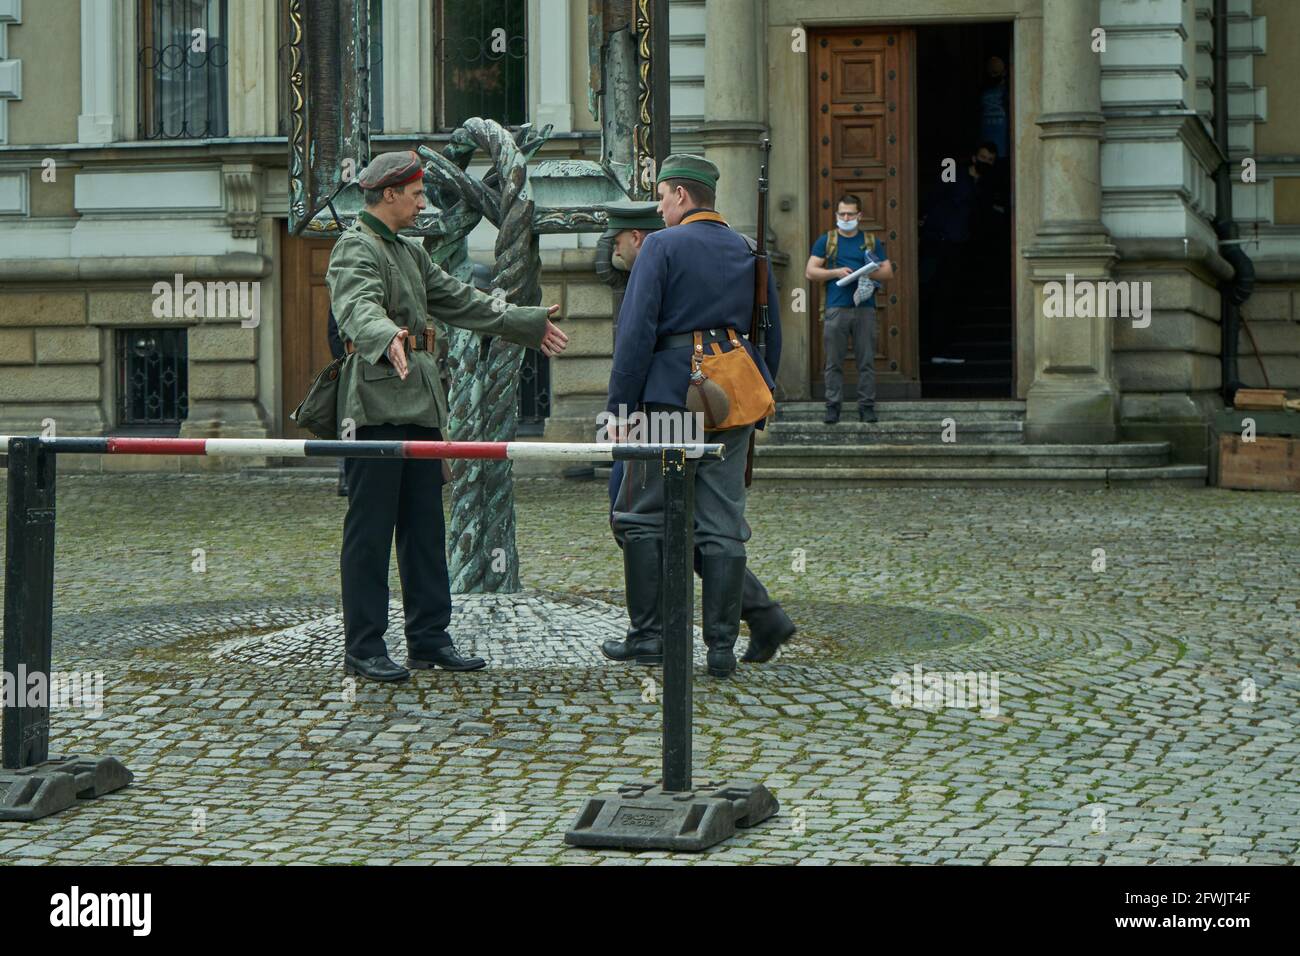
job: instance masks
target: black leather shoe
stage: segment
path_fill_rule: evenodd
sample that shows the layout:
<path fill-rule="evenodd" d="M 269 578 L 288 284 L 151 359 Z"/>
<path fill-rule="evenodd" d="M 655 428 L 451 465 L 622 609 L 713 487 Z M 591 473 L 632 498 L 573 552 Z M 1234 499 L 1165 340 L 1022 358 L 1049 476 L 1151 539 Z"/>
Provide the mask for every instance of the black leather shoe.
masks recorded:
<path fill-rule="evenodd" d="M 471 671 L 484 668 L 487 664 L 484 659 L 477 657 L 462 657 L 453 645 L 449 645 L 430 652 L 424 652 L 424 656 L 420 658 L 408 657 L 408 666 L 413 670 L 425 670 L 437 667 L 451 671 Z"/>
<path fill-rule="evenodd" d="M 385 655 L 364 659 L 355 658 L 351 655 L 345 655 L 344 669 L 346 674 L 363 676 L 368 679 L 380 682 L 400 682 L 409 679 L 410 673 L 407 669 L 398 665 Z"/>
<path fill-rule="evenodd" d="M 841 409 L 839 404 L 827 404 L 823 423 L 829 425 L 836 424 L 839 422 Z"/>
<path fill-rule="evenodd" d="M 859 421 L 866 423 L 873 423 L 879 421 L 874 407 L 860 406 L 858 411 Z"/>
<path fill-rule="evenodd" d="M 634 661 L 639 664 L 652 665 L 663 664 L 662 624 L 660 603 L 662 582 L 662 543 L 659 538 L 625 540 L 624 551 L 626 601 L 630 626 L 625 639 L 604 641 L 601 648 L 603 655 L 610 659 L 621 662 Z"/>

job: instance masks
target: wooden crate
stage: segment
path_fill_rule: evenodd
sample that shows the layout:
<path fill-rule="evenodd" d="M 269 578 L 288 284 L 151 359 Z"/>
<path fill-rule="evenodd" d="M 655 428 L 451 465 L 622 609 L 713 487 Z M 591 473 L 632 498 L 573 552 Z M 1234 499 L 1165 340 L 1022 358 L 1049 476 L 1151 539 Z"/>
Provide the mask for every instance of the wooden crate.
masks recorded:
<path fill-rule="evenodd" d="M 1221 434 L 1219 445 L 1219 473 L 1218 486 L 1226 488 L 1283 491 L 1300 491 L 1300 440 L 1280 437 L 1258 437 L 1252 442 L 1243 441 L 1239 434 Z"/>
<path fill-rule="evenodd" d="M 1238 410 L 1280 409 L 1285 408 L 1286 396 L 1285 391 L 1280 389 L 1257 389 L 1241 388 L 1234 394 L 1233 405 Z"/>

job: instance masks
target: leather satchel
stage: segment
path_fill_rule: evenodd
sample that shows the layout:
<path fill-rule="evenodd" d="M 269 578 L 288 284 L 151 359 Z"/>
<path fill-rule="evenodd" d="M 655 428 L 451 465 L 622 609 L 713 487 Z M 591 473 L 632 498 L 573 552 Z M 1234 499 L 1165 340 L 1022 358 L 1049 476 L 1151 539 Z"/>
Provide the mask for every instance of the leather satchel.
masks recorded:
<path fill-rule="evenodd" d="M 719 431 L 753 424 L 773 414 L 775 409 L 772 393 L 758 368 L 732 328 L 727 328 L 730 349 L 723 351 L 721 342 L 712 343 L 711 352 L 704 352 L 701 332 L 695 332 L 692 356 L 692 370 L 687 393 L 687 409 L 696 413 L 703 413 L 705 430 Z"/>
<path fill-rule="evenodd" d="M 321 439 L 337 440 L 339 434 L 338 411 L 339 379 L 342 367 L 349 357 L 345 355 L 332 361 L 317 374 L 304 399 L 289 417 L 299 425 Z"/>

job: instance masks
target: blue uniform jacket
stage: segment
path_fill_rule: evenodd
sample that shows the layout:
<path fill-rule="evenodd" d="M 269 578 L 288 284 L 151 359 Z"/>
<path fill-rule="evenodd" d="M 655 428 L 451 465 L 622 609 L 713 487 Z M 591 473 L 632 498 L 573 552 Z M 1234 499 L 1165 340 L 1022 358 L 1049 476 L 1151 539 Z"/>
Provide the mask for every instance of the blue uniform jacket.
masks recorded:
<path fill-rule="evenodd" d="M 769 386 L 773 388 L 781 351 L 780 315 L 774 273 L 769 267 L 768 283 L 769 315 L 766 363 L 743 336 L 748 334 L 752 314 L 755 261 L 747 239 L 720 222 L 696 221 L 652 232 L 645 239 L 633 265 L 616 325 L 613 366 L 609 382 L 607 411 L 616 415 L 624 405 L 629 413 L 643 402 L 685 406 L 690 372 L 690 346 L 654 352 L 655 343 L 661 336 L 698 330 L 735 328 Z"/>

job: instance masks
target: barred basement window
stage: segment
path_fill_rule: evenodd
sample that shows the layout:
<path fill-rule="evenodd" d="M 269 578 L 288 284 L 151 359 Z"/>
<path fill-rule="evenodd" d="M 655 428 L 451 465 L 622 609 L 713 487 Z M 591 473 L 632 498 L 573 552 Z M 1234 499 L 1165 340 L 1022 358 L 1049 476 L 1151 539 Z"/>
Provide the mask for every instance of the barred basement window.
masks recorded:
<path fill-rule="evenodd" d="M 141 139 L 174 139 L 228 136 L 227 69 L 228 51 L 226 44 L 227 0 L 138 0 L 139 49 L 137 54 L 139 135 Z"/>
<path fill-rule="evenodd" d="M 174 431 L 188 415 L 187 337 L 185 328 L 162 329 L 122 329 L 116 331 L 117 425 L 129 429 L 157 429 Z"/>
<path fill-rule="evenodd" d="M 438 78 L 437 126 L 442 131 L 452 131 L 465 120 L 475 116 L 490 117 L 507 126 L 527 123 L 527 71 L 526 0 L 435 0 L 435 43 L 434 54 Z"/>
<path fill-rule="evenodd" d="M 550 360 L 538 350 L 530 349 L 525 351 L 520 374 L 519 397 L 519 435 L 542 435 L 545 422 L 550 413 Z"/>

